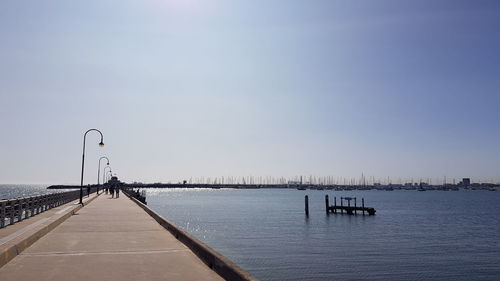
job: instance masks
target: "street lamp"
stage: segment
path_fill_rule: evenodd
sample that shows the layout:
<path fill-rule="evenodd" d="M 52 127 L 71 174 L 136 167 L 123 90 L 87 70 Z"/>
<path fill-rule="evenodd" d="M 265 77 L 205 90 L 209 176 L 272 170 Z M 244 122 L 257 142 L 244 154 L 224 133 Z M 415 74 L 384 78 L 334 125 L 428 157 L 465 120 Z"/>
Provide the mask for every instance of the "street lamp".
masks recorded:
<path fill-rule="evenodd" d="M 109 165 L 105 167 L 103 173 L 103 184 L 108 181 L 105 181 L 105 176 L 107 175 L 106 172 L 106 168 L 109 168 L 110 171 L 108 172 L 111 172 L 111 168 Z"/>
<path fill-rule="evenodd" d="M 107 164 L 109 167 L 109 159 L 105 156 L 101 157 L 100 157 L 98 165 L 98 170 L 97 181 L 98 179 L 97 188 L 97 194 L 99 194 L 99 189 L 100 181 L 99 183 L 100 177 L 100 164 L 102 159 L 106 159 L 107 160 Z M 103 183 L 104 185 L 104 182 Z"/>
<path fill-rule="evenodd" d="M 101 140 L 99 144 L 100 147 L 104 146 L 103 140 L 103 136 L 101 132 L 99 130 L 95 129 L 90 129 L 85 132 L 83 140 L 83 146 L 82 161 L 81 178 L 80 197 L 80 204 L 83 204 L 82 198 L 83 196 L 83 188 L 84 170 L 85 151 L 86 135 L 91 131 L 97 131 L 101 136 Z"/>
<path fill-rule="evenodd" d="M 106 175 L 107 177 L 107 181 L 109 182 L 112 178 L 113 175 L 111 170 L 110 169 Z"/>

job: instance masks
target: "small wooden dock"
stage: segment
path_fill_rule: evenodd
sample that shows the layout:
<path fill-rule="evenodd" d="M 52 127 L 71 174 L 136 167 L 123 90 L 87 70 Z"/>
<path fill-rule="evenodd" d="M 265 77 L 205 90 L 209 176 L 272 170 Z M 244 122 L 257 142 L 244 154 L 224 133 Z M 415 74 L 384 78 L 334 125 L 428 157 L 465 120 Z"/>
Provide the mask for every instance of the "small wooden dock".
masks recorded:
<path fill-rule="evenodd" d="M 357 197 L 340 197 L 340 205 L 337 205 L 337 199 L 338 198 L 334 197 L 334 204 L 333 206 L 329 204 L 329 199 L 328 195 L 325 195 L 325 199 L 326 213 L 329 214 L 331 213 L 338 214 L 358 215 L 358 212 L 364 216 L 366 214 L 370 216 L 375 215 L 376 211 L 374 208 L 369 207 L 365 207 L 364 198 L 361 198 L 361 206 L 357 205 Z"/>

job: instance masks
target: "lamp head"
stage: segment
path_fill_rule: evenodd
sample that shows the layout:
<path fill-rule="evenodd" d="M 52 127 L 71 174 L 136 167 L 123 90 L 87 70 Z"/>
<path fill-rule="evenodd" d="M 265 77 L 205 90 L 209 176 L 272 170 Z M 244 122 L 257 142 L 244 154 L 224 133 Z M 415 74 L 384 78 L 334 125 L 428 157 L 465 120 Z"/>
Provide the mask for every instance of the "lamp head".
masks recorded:
<path fill-rule="evenodd" d="M 99 144 L 100 147 L 103 147 L 104 145 L 103 141 L 102 140 Z"/>
<path fill-rule="evenodd" d="M 107 164 L 109 167 L 109 162 Z"/>

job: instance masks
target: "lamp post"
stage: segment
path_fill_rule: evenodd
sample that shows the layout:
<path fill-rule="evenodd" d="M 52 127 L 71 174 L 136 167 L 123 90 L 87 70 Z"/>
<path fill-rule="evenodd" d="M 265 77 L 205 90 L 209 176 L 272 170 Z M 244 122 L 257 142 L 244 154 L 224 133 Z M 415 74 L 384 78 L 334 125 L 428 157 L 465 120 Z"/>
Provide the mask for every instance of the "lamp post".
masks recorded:
<path fill-rule="evenodd" d="M 106 172 L 106 168 L 109 168 L 110 171 L 108 172 L 111 172 L 111 168 L 109 165 L 105 167 L 103 173 L 103 184 L 107 182 L 106 180 L 105 182 L 105 176 L 107 175 Z"/>
<path fill-rule="evenodd" d="M 98 170 L 97 181 L 98 179 L 97 188 L 97 194 L 99 194 L 100 176 L 100 164 L 102 159 L 106 159 L 107 160 L 107 164 L 109 167 L 109 159 L 105 156 L 101 157 L 100 157 L 98 165 Z M 104 185 L 104 182 L 103 183 Z"/>
<path fill-rule="evenodd" d="M 80 204 L 83 204 L 82 198 L 83 196 L 83 188 L 84 170 L 85 151 L 86 137 L 87 133 L 88 133 L 91 131 L 97 131 L 101 136 L 101 140 L 99 144 L 100 147 L 104 146 L 103 140 L 103 136 L 101 132 L 99 130 L 95 129 L 90 129 L 85 132 L 83 140 L 83 146 L 82 161 L 81 178 L 80 197 Z"/>
<path fill-rule="evenodd" d="M 112 178 L 113 175 L 111 170 L 110 169 L 106 175 L 107 177 L 107 182 L 109 182 Z"/>

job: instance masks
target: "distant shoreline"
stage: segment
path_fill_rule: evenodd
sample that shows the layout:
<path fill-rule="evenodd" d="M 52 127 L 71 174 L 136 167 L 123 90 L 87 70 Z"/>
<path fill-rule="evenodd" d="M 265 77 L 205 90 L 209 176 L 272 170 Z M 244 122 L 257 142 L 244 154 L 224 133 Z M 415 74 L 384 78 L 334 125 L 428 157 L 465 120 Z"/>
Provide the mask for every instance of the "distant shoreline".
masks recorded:
<path fill-rule="evenodd" d="M 179 183 L 175 184 L 165 183 L 141 184 L 133 183 L 134 184 L 123 183 L 122 188 L 198 188 L 219 189 L 223 188 L 238 189 L 287 189 L 310 190 L 378 190 L 382 191 L 403 190 L 412 190 L 427 191 L 438 190 L 449 191 L 447 190 L 456 191 L 460 189 L 481 190 L 488 190 L 493 191 L 500 190 L 500 186 L 496 184 L 488 183 L 477 184 L 475 183 L 468 186 L 454 185 L 450 184 L 444 185 L 428 185 L 424 186 L 410 185 L 412 186 L 398 184 L 380 185 L 329 185 L 307 184 L 298 185 L 280 184 L 187 184 Z M 53 185 L 46 188 L 48 189 L 77 189 L 81 186 L 73 185 Z M 90 187 L 95 187 L 98 185 L 90 185 Z"/>

